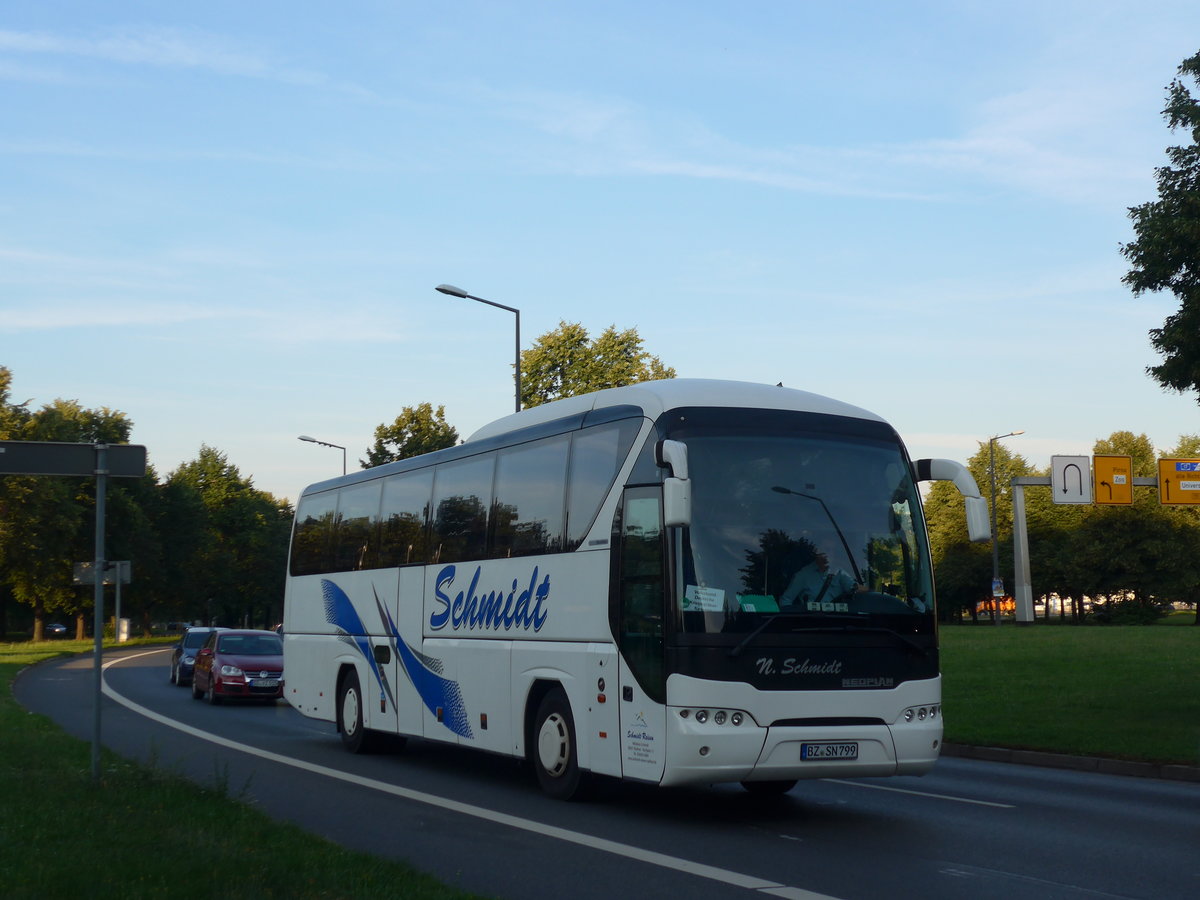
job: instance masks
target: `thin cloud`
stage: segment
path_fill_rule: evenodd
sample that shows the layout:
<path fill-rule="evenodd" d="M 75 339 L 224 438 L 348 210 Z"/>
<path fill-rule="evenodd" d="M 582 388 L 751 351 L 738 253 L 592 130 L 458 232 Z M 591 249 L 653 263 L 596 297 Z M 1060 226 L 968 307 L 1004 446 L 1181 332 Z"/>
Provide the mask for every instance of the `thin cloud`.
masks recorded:
<path fill-rule="evenodd" d="M 374 94 L 358 85 L 345 82 L 335 82 L 323 73 L 277 61 L 258 51 L 241 46 L 227 38 L 193 29 L 161 28 L 142 28 L 116 31 L 103 36 L 87 38 L 66 37 L 53 33 L 0 30 L 0 51 L 56 57 L 84 58 L 125 65 L 181 69 L 198 69 L 229 76 L 276 81 L 295 85 L 332 88 L 364 98 L 372 98 Z"/>

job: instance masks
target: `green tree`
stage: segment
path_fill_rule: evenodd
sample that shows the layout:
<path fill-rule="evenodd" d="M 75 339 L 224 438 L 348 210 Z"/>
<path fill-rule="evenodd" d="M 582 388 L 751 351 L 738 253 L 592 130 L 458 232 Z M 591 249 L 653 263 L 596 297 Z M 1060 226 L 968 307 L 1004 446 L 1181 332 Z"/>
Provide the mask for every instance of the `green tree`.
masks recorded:
<path fill-rule="evenodd" d="M 367 452 L 367 459 L 358 461 L 364 469 L 454 446 L 459 438 L 457 430 L 446 422 L 444 415 L 444 406 L 439 405 L 435 411 L 430 402 L 424 402 L 415 407 L 405 406 L 391 425 L 381 424 L 376 427 L 374 434 L 375 442 Z"/>
<path fill-rule="evenodd" d="M 1179 310 L 1167 317 L 1162 326 L 1150 331 L 1151 343 L 1164 361 L 1146 371 L 1163 386 L 1178 391 L 1200 391 L 1200 103 L 1192 97 L 1184 80 L 1200 82 L 1200 53 L 1185 60 L 1178 68 L 1178 75 L 1167 88 L 1167 103 L 1162 113 L 1172 131 L 1183 129 L 1191 139 L 1190 143 L 1166 149 L 1169 164 L 1155 169 L 1159 199 L 1129 209 L 1136 240 L 1122 246 L 1121 252 L 1131 265 L 1123 281 L 1137 296 L 1147 292 L 1170 290 L 1179 302 Z"/>
<path fill-rule="evenodd" d="M 205 444 L 196 460 L 183 464 L 168 476 L 167 482 L 184 505 L 194 508 L 197 500 L 203 513 L 203 528 L 198 549 L 188 560 L 188 582 L 185 587 L 194 603 L 202 605 L 207 617 L 223 624 L 239 624 L 247 620 L 256 625 L 274 624 L 281 610 L 288 540 L 292 511 L 289 505 L 254 487 L 251 479 L 243 476 L 224 454 Z"/>
<path fill-rule="evenodd" d="M 4 522 L 0 552 L 0 572 L 15 600 L 33 607 L 35 640 L 42 637 L 46 612 L 58 612 L 75 617 L 77 638 L 84 638 L 85 612 L 92 605 L 92 594 L 85 594 L 72 583 L 74 562 L 92 559 L 94 548 L 95 514 L 95 483 L 93 479 L 52 476 L 4 476 L 0 481 L 0 506 Z M 26 416 L 9 417 L 12 440 L 82 443 L 127 443 L 133 425 L 124 414 L 107 408 L 83 409 L 77 401 L 59 399 Z M 110 485 L 108 492 L 114 510 L 129 510 L 121 487 Z M 112 516 L 106 516 L 106 526 L 115 529 Z"/>
<path fill-rule="evenodd" d="M 521 352 L 521 402 L 524 409 L 559 399 L 644 381 L 675 378 L 676 372 L 643 348 L 642 339 L 635 328 L 618 331 L 611 325 L 593 341 L 582 324 L 560 321 L 558 328 L 540 336 L 531 349 Z"/>

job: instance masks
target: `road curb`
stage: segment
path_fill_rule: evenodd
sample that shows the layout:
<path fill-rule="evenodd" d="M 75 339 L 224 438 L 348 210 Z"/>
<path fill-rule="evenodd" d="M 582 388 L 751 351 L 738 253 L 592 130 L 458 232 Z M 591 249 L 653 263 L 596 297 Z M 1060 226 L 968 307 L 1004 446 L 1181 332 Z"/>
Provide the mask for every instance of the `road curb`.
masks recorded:
<path fill-rule="evenodd" d="M 1038 751 L 944 743 L 941 750 L 941 756 L 973 759 L 996 762 L 1019 764 L 1097 773 L 1200 783 L 1200 767 L 1180 765 L 1150 763 L 1092 757 L 1086 757 Z"/>

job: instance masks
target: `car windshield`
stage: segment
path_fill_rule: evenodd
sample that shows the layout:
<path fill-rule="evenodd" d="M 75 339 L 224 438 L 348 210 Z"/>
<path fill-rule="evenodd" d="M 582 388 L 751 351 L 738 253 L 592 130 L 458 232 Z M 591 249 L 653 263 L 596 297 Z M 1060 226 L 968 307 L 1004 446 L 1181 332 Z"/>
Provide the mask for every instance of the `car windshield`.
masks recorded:
<path fill-rule="evenodd" d="M 918 495 L 902 448 L 894 436 L 881 433 L 848 434 L 829 429 L 810 431 L 782 421 L 756 424 L 755 429 L 693 427 L 680 436 L 687 442 L 693 501 L 692 520 L 681 551 L 677 609 L 679 631 L 692 634 L 749 633 L 765 626 L 764 619 L 784 613 L 814 628 L 850 628 L 855 622 L 898 627 L 895 620 L 933 619 L 932 586 Z"/>
<path fill-rule="evenodd" d="M 188 632 L 183 638 L 182 644 L 185 649 L 198 649 L 204 645 L 210 633 L 209 631 L 201 631 L 199 632 Z"/>
<path fill-rule="evenodd" d="M 282 643 L 279 637 L 273 634 L 256 635 L 252 634 L 232 634 L 221 636 L 218 640 L 218 652 L 226 654 L 244 656 L 263 656 L 282 655 Z"/>

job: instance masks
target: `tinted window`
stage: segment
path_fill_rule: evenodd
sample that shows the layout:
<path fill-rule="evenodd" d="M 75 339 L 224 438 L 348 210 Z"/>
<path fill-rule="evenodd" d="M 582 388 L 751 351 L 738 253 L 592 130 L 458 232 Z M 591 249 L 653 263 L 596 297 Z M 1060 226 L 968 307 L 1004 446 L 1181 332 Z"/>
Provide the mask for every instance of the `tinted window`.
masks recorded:
<path fill-rule="evenodd" d="M 197 649 L 203 646 L 210 633 L 209 631 L 201 631 L 197 632 L 189 632 L 185 634 L 182 643 L 183 647 L 189 649 Z"/>
<path fill-rule="evenodd" d="M 604 499 L 607 495 L 641 425 L 641 419 L 628 419 L 586 429 L 576 434 L 573 439 L 568 492 L 568 532 L 567 549 L 573 549 L 581 543 L 592 524 Z"/>
<path fill-rule="evenodd" d="M 563 545 L 564 506 L 563 499 L 570 440 L 567 434 L 500 451 L 497 461 L 491 557 L 508 557 L 560 551 Z"/>
<path fill-rule="evenodd" d="M 233 634 L 220 637 L 218 647 L 220 653 L 233 655 L 256 656 L 265 656 L 282 655 L 282 643 L 279 637 L 273 634 Z"/>
<path fill-rule="evenodd" d="M 296 516 L 291 555 L 291 575 L 319 574 L 330 571 L 330 551 L 337 496 L 333 491 L 304 498 L 300 503 Z"/>
<path fill-rule="evenodd" d="M 385 567 L 425 563 L 429 560 L 427 523 L 434 469 L 429 468 L 389 478 L 384 485 L 381 518 L 380 565 Z"/>
<path fill-rule="evenodd" d="M 441 465 L 437 469 L 434 481 L 434 516 L 431 554 L 433 562 L 449 562 L 482 558 L 486 555 L 487 513 L 491 502 L 494 455 L 487 454 Z"/>
<path fill-rule="evenodd" d="M 381 482 L 375 481 L 342 489 L 339 493 L 333 560 L 334 571 L 358 570 L 375 567 L 378 553 L 377 529 L 381 489 Z"/>

